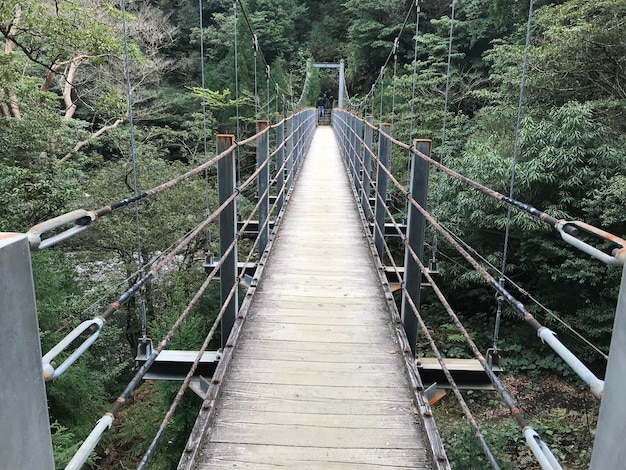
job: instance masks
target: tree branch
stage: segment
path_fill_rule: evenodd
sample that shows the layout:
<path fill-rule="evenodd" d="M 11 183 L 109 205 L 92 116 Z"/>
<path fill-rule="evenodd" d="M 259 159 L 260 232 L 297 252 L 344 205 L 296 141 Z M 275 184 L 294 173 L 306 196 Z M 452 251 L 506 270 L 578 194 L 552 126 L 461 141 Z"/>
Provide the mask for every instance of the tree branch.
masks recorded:
<path fill-rule="evenodd" d="M 70 159 L 73 155 L 99 137 L 110 130 L 120 125 L 124 121 L 121 119 L 117 119 L 115 122 L 107 126 L 105 126 L 90 135 L 86 140 L 80 141 L 74 146 L 73 150 L 60 159 L 59 162 L 63 163 Z"/>

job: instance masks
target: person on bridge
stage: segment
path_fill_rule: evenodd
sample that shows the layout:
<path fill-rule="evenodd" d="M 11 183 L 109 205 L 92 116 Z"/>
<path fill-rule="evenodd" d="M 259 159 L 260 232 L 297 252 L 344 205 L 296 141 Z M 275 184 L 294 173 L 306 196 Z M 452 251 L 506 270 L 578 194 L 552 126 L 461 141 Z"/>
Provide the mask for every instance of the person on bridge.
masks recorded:
<path fill-rule="evenodd" d="M 324 110 L 326 101 L 325 97 L 323 93 L 320 93 L 320 94 L 317 100 L 318 116 L 319 117 L 323 117 L 324 115 Z"/>

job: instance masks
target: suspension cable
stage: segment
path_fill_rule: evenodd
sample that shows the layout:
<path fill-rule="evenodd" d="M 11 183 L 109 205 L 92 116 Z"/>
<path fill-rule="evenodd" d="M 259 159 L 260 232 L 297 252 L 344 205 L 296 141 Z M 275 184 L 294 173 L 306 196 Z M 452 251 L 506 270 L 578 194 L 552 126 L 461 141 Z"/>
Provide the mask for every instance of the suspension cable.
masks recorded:
<path fill-rule="evenodd" d="M 257 62 L 257 52 L 259 47 L 258 42 L 258 37 L 255 32 L 253 35 L 254 65 L 254 92 L 255 114 L 255 120 L 260 120 L 259 108 L 260 106 L 258 92 L 258 85 Z"/>
<path fill-rule="evenodd" d="M 234 24 L 234 68 L 235 90 L 235 99 L 236 121 L 236 140 L 239 141 L 241 137 L 240 122 L 240 114 L 239 110 L 240 100 L 238 69 L 238 41 L 237 34 L 238 36 L 237 20 L 237 0 L 233 0 Z M 239 183 L 241 176 L 241 160 L 239 147 L 236 151 L 237 171 L 237 175 L 236 179 Z"/>
<path fill-rule="evenodd" d="M 392 85 L 392 102 L 391 119 L 391 123 L 390 121 L 392 132 L 395 118 L 395 102 L 396 92 L 397 70 L 397 51 L 399 44 L 399 37 L 396 37 L 394 41 L 393 52 L 394 50 L 394 63 Z"/>
<path fill-rule="evenodd" d="M 420 14 L 421 10 L 419 4 L 419 0 L 415 0 L 416 12 L 416 23 L 414 45 L 413 73 L 412 80 L 412 92 L 410 120 L 409 142 L 412 142 L 413 136 L 414 114 L 415 99 L 416 95 L 417 71 L 417 57 L 418 49 L 419 27 Z"/>
<path fill-rule="evenodd" d="M 138 271 L 140 278 L 144 276 L 144 268 L 142 251 L 141 234 L 138 202 L 137 198 L 138 194 L 137 175 L 136 154 L 134 130 L 133 109 L 132 94 L 128 40 L 128 33 L 125 2 L 122 0 L 120 5 L 122 12 L 122 21 L 124 52 L 124 63 L 125 77 L 127 92 L 127 109 L 129 120 L 129 135 L 132 169 L 132 175 L 134 202 L 134 217 L 136 234 L 137 258 Z M 140 291 L 140 317 L 142 341 L 146 342 L 147 334 L 147 323 L 146 310 L 145 285 Z"/>
<path fill-rule="evenodd" d="M 384 87 L 385 83 L 384 78 L 384 73 L 385 69 L 384 65 L 381 69 L 380 75 L 381 79 L 380 94 L 380 108 L 379 123 L 379 127 L 382 127 L 383 121 L 383 109 Z"/>
<path fill-rule="evenodd" d="M 204 39 L 203 16 L 203 5 L 202 0 L 198 0 L 200 37 L 200 56 L 201 78 L 201 84 L 202 90 L 201 94 L 203 123 L 203 149 L 204 159 L 208 159 L 207 124 L 206 95 L 205 84 L 205 72 L 204 49 Z M 208 167 L 205 171 L 205 194 L 206 216 L 210 215 L 209 196 L 209 178 Z"/>
<path fill-rule="evenodd" d="M 439 163 L 443 164 L 445 145 L 447 120 L 449 97 L 449 90 L 451 67 L 451 61 L 455 13 L 455 0 L 452 0 L 451 7 L 451 12 L 449 32 L 448 49 L 447 66 L 445 92 L 444 103 L 444 110 L 441 142 L 439 156 Z M 435 211 L 434 212 L 435 220 L 439 220 L 440 203 L 442 195 L 442 179 L 440 174 L 437 184 L 437 194 Z M 436 261 L 437 249 L 437 232 L 434 230 L 432 245 L 432 259 Z"/>
<path fill-rule="evenodd" d="M 519 149 L 519 136 L 521 123 L 524 89 L 526 77 L 529 47 L 530 45 L 532 19 L 534 0 L 530 0 L 526 34 L 526 38 L 523 61 L 516 122 L 514 142 L 513 158 L 511 164 L 511 173 L 509 191 L 509 197 L 513 199 L 516 167 Z M 502 263 L 500 273 L 500 283 L 504 284 L 505 280 L 505 273 L 507 258 L 509 238 L 511 219 L 512 207 L 508 206 L 503 250 Z M 497 349 L 502 311 L 503 300 L 501 296 L 497 296 L 497 308 L 493 338 L 493 348 Z"/>

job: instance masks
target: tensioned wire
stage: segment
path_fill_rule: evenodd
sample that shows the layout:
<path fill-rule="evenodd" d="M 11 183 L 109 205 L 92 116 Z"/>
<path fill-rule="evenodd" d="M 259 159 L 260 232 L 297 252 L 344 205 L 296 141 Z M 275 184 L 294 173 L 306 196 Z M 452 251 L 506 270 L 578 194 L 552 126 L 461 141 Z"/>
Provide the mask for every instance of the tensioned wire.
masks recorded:
<path fill-rule="evenodd" d="M 200 56 L 201 78 L 201 82 L 202 92 L 201 96 L 202 104 L 203 126 L 203 153 L 205 160 L 208 158 L 207 139 L 207 118 L 205 93 L 205 84 L 204 41 L 203 18 L 203 5 L 202 0 L 199 0 L 198 7 L 199 5 L 199 17 L 200 39 Z M 209 178 L 208 167 L 205 171 L 205 189 L 206 217 L 210 216 L 209 195 Z"/>
<path fill-rule="evenodd" d="M 415 0 L 416 10 L 416 23 L 414 45 L 413 73 L 412 82 L 412 91 L 411 108 L 410 125 L 409 138 L 409 142 L 412 142 L 413 136 L 414 115 L 415 97 L 416 93 L 417 73 L 417 58 L 418 48 L 419 26 L 420 13 L 419 0 Z"/>
<path fill-rule="evenodd" d="M 140 278 L 144 276 L 144 270 L 142 252 L 140 223 L 139 216 L 137 180 L 136 152 L 135 143 L 131 84 L 130 73 L 130 67 L 127 20 L 126 15 L 125 1 L 121 0 L 120 6 L 122 13 L 123 42 L 124 46 L 124 61 L 125 77 L 127 92 L 127 108 L 129 119 L 129 136 L 132 168 L 133 192 L 135 200 L 134 205 L 134 216 L 136 228 L 137 260 L 138 269 Z M 142 287 L 140 294 L 141 332 L 143 341 L 147 338 L 147 323 L 146 312 L 145 287 Z"/>
<path fill-rule="evenodd" d="M 526 37 L 522 70 L 515 132 L 513 156 L 511 166 L 511 174 L 509 192 L 509 197 L 512 198 L 514 193 L 515 175 L 518 154 L 519 152 L 519 136 L 521 124 L 522 110 L 524 90 L 527 69 L 528 55 L 530 43 L 532 18 L 533 12 L 534 0 L 530 0 L 528 18 L 527 22 Z M 509 205 L 507 212 L 502 262 L 500 273 L 500 283 L 504 283 L 505 277 L 504 275 L 506 267 L 512 209 Z M 503 300 L 500 295 L 497 298 L 497 308 L 493 339 L 493 348 L 497 348 L 502 310 Z"/>
<path fill-rule="evenodd" d="M 359 110 L 366 110 L 367 103 L 370 98 L 374 99 L 374 95 L 377 88 L 378 81 L 383 80 L 384 70 L 390 61 L 393 55 L 394 51 L 393 45 L 387 57 L 385 62 L 381 68 L 379 73 L 370 90 L 366 96 L 362 99 L 358 107 Z M 411 4 L 406 13 L 404 21 L 396 38 L 400 38 L 407 24 L 411 14 L 413 10 L 413 4 Z M 372 111 L 374 106 L 372 103 Z"/>
<path fill-rule="evenodd" d="M 441 142 L 439 156 L 439 163 L 442 164 L 444 155 L 446 131 L 450 82 L 451 62 L 452 49 L 455 14 L 455 0 L 453 0 L 451 6 L 451 12 L 449 33 L 447 66 L 444 105 L 444 110 Z M 434 213 L 434 217 L 437 222 L 439 219 L 439 212 L 442 193 L 442 181 L 443 179 L 441 174 L 438 170 L 439 178 L 437 188 L 437 194 L 436 205 Z M 432 251 L 432 259 L 436 259 L 437 249 L 437 233 L 435 230 L 433 234 Z"/>
<path fill-rule="evenodd" d="M 394 64 L 392 86 L 392 99 L 391 122 L 391 128 L 393 132 L 393 127 L 395 116 L 395 102 L 396 92 L 397 70 L 397 51 L 399 43 L 399 37 L 396 37 L 394 41 L 394 49 L 393 47 L 394 55 Z"/>
<path fill-rule="evenodd" d="M 237 0 L 233 0 L 234 22 L 234 57 L 235 91 L 236 126 L 236 137 L 237 141 L 240 141 L 240 126 L 239 103 L 239 91 L 238 68 L 238 58 L 237 25 Z M 237 148 L 236 152 L 237 168 L 237 183 L 239 183 L 241 177 L 240 154 L 239 146 Z"/>

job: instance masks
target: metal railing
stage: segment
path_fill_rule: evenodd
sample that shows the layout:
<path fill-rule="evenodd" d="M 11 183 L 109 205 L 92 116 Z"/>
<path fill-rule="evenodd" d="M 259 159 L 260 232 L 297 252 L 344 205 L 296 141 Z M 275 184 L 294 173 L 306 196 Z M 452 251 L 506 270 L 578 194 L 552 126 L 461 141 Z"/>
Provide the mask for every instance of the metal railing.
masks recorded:
<path fill-rule="evenodd" d="M 49 248 L 86 230 L 100 218 L 132 203 L 166 190 L 213 166 L 217 166 L 219 207 L 182 239 L 174 248 L 131 287 L 125 291 L 99 315 L 78 325 L 43 357 L 39 353 L 41 368 L 33 367 L 33 373 L 49 381 L 58 377 L 80 358 L 97 339 L 106 322 L 150 280 L 157 276 L 193 239 L 205 233 L 209 224 L 217 222 L 219 226 L 220 257 L 208 272 L 207 278 L 187 307 L 170 330 L 150 355 L 112 407 L 100 420 L 66 468 L 80 469 L 113 421 L 132 391 L 141 383 L 142 378 L 178 329 L 211 281 L 219 274 L 222 308 L 182 387 L 183 392 L 219 323 L 224 343 L 229 340 L 230 332 L 238 321 L 238 289 L 244 278 L 244 268 L 240 270 L 237 260 L 240 239 L 249 234 L 254 217 L 258 217 L 258 230 L 251 247 L 247 253 L 245 265 L 250 265 L 254 259 L 265 259 L 272 234 L 270 227 L 277 228 L 297 177 L 316 125 L 314 109 L 306 109 L 277 120 L 272 126 L 266 121 L 259 121 L 256 134 L 237 143 L 232 135 L 220 135 L 217 139 L 217 156 L 188 172 L 134 197 L 120 200 L 96 210 L 83 210 L 73 211 L 37 225 L 25 235 L 11 234 L 24 240 L 24 245 L 32 250 Z M 245 181 L 237 185 L 235 172 L 236 164 L 235 148 L 250 144 L 256 145 L 256 169 Z M 258 195 L 256 204 L 245 221 L 237 223 L 237 197 L 247 191 Z M 16 465 L 21 468 L 51 468 L 51 457 L 44 450 L 52 447 L 39 444 L 44 451 L 33 453 L 28 440 L 24 439 L 24 448 L 14 455 L 38 455 L 37 465 Z M 14 429 L 25 429 L 24 424 L 30 420 L 30 407 L 16 407 L 22 410 L 8 416 L 9 422 L 2 421 L 2 428 L 12 433 Z M 14 311 L 30 311 L 36 326 L 36 310 L 25 308 L 28 299 L 14 289 L 8 289 L 3 294 L 3 302 L 24 306 Z M 23 395 L 3 387 L 0 392 L 3 403 L 10 404 Z M 13 351 L 19 356 L 30 357 L 34 348 L 30 342 L 23 342 L 20 351 Z M 39 392 L 42 410 L 46 412 L 45 389 L 42 385 Z M 13 256 L 6 244 L 0 244 L 0 256 Z M 19 252 L 23 263 L 27 263 L 30 255 L 28 248 Z M 61 353 L 69 355 L 59 365 L 54 362 Z M 17 285 L 29 285 L 26 279 L 16 279 Z M 45 440 L 37 433 L 32 433 L 41 441 L 49 441 L 49 429 Z M 145 457 L 146 462 L 155 446 L 151 446 Z M 172 414 L 168 413 L 162 427 L 166 426 Z M 275 136 L 270 152 L 270 132 Z M 0 242 L 10 235 L 0 234 Z M 9 436 L 5 436 L 4 442 L 11 442 Z M 12 456 L 10 462 L 17 462 Z M 172 406 L 177 407 L 177 399 Z"/>
<path fill-rule="evenodd" d="M 354 193 L 366 220 L 373 220 L 373 238 L 376 252 L 381 261 L 387 259 L 395 268 L 399 279 L 400 273 L 385 239 L 385 223 L 390 220 L 405 246 L 404 269 L 402 284 L 403 292 L 401 318 L 414 354 L 418 322 L 422 324 L 419 308 L 421 277 L 425 276 L 444 303 L 445 299 L 424 265 L 423 253 L 425 224 L 429 224 L 447 240 L 512 308 L 514 312 L 537 332 L 538 337 L 555 351 L 589 387 L 596 398 L 603 398 L 600 425 L 605 401 L 604 394 L 610 393 L 613 401 L 618 399 L 616 395 L 625 384 L 626 366 L 619 364 L 612 368 L 620 371 L 613 374 L 610 360 L 606 379 L 615 375 L 611 391 L 605 391 L 605 382 L 600 379 L 561 342 L 553 331 L 538 322 L 523 304 L 510 293 L 473 258 L 426 210 L 426 201 L 429 167 L 432 166 L 484 194 L 539 219 L 559 232 L 562 239 L 574 247 L 610 266 L 624 266 L 626 259 L 626 240 L 585 223 L 558 219 L 530 205 L 499 193 L 458 173 L 430 158 L 430 141 L 416 141 L 409 145 L 394 139 L 389 124 L 374 127 L 371 118 L 362 119 L 357 113 L 335 109 L 333 124 L 353 187 Z M 520 426 L 529 446 L 544 469 L 561 468 L 550 450 L 522 416 L 520 411 L 480 353 L 450 307 L 445 303 L 448 311 L 466 339 L 490 379 Z M 396 178 L 390 170 L 390 158 L 393 146 L 408 153 L 413 164 L 409 191 Z M 394 188 L 405 200 L 408 207 L 408 219 L 405 235 L 396 222 L 387 204 L 387 192 L 390 181 Z M 579 238 L 581 230 L 615 246 L 611 253 L 607 253 Z M 616 322 L 626 315 L 625 289 L 623 280 L 617 308 Z M 614 331 L 614 337 L 626 337 L 626 325 Z M 373 150 L 375 134 L 378 138 L 376 155 Z M 614 420 L 606 429 L 617 429 Z M 447 375 L 446 365 L 440 360 L 442 368 Z M 611 421 L 605 410 L 605 422 Z M 374 197 L 374 208 L 369 202 Z"/>

